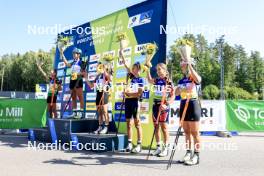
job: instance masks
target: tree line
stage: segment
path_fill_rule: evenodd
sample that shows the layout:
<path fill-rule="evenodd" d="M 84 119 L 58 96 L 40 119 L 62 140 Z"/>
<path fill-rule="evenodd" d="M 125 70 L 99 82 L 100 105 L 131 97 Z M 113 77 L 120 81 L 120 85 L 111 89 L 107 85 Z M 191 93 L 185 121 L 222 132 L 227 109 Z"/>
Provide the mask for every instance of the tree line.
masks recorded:
<path fill-rule="evenodd" d="M 226 42 L 223 45 L 224 75 L 224 93 L 226 99 L 262 99 L 264 90 L 264 60 L 258 51 L 252 51 L 248 54 L 242 45 L 236 45 L 232 46 Z M 8 54 L 1 56 L 0 61 L 1 91 L 21 91 L 34 92 L 36 83 L 37 84 L 46 82 L 44 76 L 41 74 L 36 65 L 36 60 L 41 60 L 43 69 L 45 72 L 49 73 L 52 68 L 55 55 L 55 48 L 52 48 L 48 53 L 40 50 L 36 52 L 30 51 L 23 54 Z M 220 70 L 221 66 L 219 62 L 219 53 L 217 40 L 213 43 L 208 43 L 204 36 L 202 35 L 185 34 L 182 38 L 193 42 L 193 57 L 196 58 L 196 68 L 202 79 L 202 98 L 207 99 L 219 99 L 220 95 Z M 172 76 L 173 82 L 176 83 L 182 76 L 180 68 L 180 56 L 177 50 L 176 45 L 177 39 L 174 44 L 170 46 L 169 55 L 169 59 L 167 59 L 168 68 Z"/>
<path fill-rule="evenodd" d="M 55 50 L 53 47 L 49 52 L 45 52 L 41 50 L 36 52 L 30 51 L 23 54 L 8 54 L 1 56 L 0 60 L 1 90 L 4 91 L 16 91 L 35 92 L 35 85 L 41 83 L 46 83 L 45 77 L 41 73 L 37 68 L 36 61 L 40 61 L 43 62 L 43 70 L 47 73 L 51 72 L 53 62 L 55 55 Z"/>
<path fill-rule="evenodd" d="M 263 99 L 264 79 L 264 60 L 258 51 L 252 51 L 248 54 L 245 49 L 242 45 L 236 45 L 232 46 L 226 42 L 223 45 L 224 83 L 224 93 L 226 99 Z M 220 76 L 221 66 L 219 60 L 219 45 L 217 41 L 213 43 L 208 43 L 204 36 L 200 34 L 200 35 L 195 36 L 192 34 L 185 34 L 182 38 L 190 41 L 194 44 L 193 49 L 193 56 L 196 62 L 196 68 L 201 76 L 202 78 L 202 98 L 207 99 L 219 99 L 220 95 Z M 176 45 L 177 41 L 170 47 L 169 56 L 168 66 L 172 76 L 173 81 L 177 82 L 182 76 L 180 68 L 180 56 L 177 51 Z"/>

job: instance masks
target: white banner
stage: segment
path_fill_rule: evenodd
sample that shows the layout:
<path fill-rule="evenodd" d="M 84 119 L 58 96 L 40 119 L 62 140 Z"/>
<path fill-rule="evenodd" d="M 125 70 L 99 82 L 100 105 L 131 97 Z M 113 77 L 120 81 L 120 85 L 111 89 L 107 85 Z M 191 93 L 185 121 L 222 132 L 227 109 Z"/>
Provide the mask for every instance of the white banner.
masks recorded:
<path fill-rule="evenodd" d="M 47 99 L 48 93 L 46 92 L 36 92 L 35 95 L 35 99 Z"/>
<path fill-rule="evenodd" d="M 202 107 L 201 111 L 200 130 L 201 131 L 226 131 L 226 119 L 225 114 L 226 116 L 225 109 L 225 101 L 217 100 L 202 100 L 201 103 L 201 107 Z M 175 131 L 178 129 L 179 121 L 179 111 L 180 101 L 176 101 L 171 105 L 169 115 L 169 130 L 171 131 Z"/>

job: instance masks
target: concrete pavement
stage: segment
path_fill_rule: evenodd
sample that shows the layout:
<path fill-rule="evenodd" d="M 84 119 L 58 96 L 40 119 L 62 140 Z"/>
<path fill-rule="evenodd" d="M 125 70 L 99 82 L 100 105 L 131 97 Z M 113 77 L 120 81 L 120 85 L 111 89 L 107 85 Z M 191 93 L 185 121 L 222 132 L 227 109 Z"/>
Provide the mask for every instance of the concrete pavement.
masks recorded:
<path fill-rule="evenodd" d="M 133 176 L 137 175 L 152 176 L 170 175 L 185 176 L 219 176 L 232 175 L 247 176 L 251 175 L 256 176 L 262 176 L 264 172 L 264 133 L 252 136 L 248 135 L 229 138 L 210 137 L 206 136 L 202 137 L 204 148 L 201 152 L 201 161 L 199 165 L 195 166 L 187 166 L 174 162 L 171 169 L 166 170 L 166 165 L 169 157 L 164 158 L 150 157 L 150 161 L 146 161 L 146 151 L 140 154 L 136 155 L 121 153 L 101 153 L 101 154 L 83 151 L 69 151 L 33 150 L 28 148 L 26 136 L 8 135 L 0 135 L 0 176 L 80 176 L 87 175 L 91 176 L 95 175 L 106 176 Z M 178 149 L 175 154 L 175 160 L 180 159 L 184 154 L 183 149 Z M 180 136 L 180 143 L 183 143 L 184 136 Z M 170 137 L 172 142 L 174 137 Z"/>

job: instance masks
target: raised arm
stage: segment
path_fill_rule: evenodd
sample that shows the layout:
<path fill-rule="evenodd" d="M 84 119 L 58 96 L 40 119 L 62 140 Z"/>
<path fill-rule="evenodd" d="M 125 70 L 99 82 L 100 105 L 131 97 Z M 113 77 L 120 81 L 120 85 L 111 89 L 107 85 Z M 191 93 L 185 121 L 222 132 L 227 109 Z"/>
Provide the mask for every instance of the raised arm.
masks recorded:
<path fill-rule="evenodd" d="M 124 65 L 127 70 L 128 73 L 132 72 L 131 71 L 131 70 L 128 66 L 124 57 L 123 52 L 120 48 L 119 57 L 121 57 L 122 60 Z"/>
<path fill-rule="evenodd" d="M 154 84 L 155 84 L 155 82 L 150 73 L 150 70 L 148 68 L 147 73 L 147 79 L 149 83 Z"/>
<path fill-rule="evenodd" d="M 187 64 L 189 65 L 189 69 L 191 74 L 191 76 L 197 84 L 200 84 L 201 82 L 201 77 L 199 75 L 194 69 L 191 64 Z"/>
<path fill-rule="evenodd" d="M 48 82 L 49 78 L 48 76 L 41 67 L 39 63 L 36 63 L 37 67 L 42 74 Z"/>
<path fill-rule="evenodd" d="M 60 55 L 63 61 L 67 67 L 71 67 L 71 64 L 69 63 L 68 62 L 65 56 L 64 57 L 64 53 L 63 49 L 59 49 L 60 53 Z"/>

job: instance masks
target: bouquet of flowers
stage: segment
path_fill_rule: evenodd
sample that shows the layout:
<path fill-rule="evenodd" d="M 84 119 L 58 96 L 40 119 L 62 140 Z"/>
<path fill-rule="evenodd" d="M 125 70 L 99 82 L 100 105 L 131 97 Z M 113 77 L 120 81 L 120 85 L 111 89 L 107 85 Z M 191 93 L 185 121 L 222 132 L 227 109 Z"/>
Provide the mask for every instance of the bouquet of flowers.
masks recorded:
<path fill-rule="evenodd" d="M 106 68 L 109 74 L 113 74 L 113 62 L 112 61 L 114 60 L 114 56 L 110 54 L 104 54 L 102 58 L 105 63 Z"/>
<path fill-rule="evenodd" d="M 156 52 L 158 48 L 156 44 L 157 43 L 148 43 L 144 49 L 143 50 L 142 54 L 147 55 L 154 55 Z"/>
<path fill-rule="evenodd" d="M 58 35 L 58 37 L 56 43 L 59 49 L 62 50 L 66 48 L 71 45 L 71 37 L 67 36 Z"/>
<path fill-rule="evenodd" d="M 146 55 L 146 60 L 144 65 L 143 68 L 145 71 L 152 67 L 151 61 L 155 54 L 158 48 L 159 47 L 155 44 L 157 43 L 149 43 L 145 46 L 147 47 L 144 47 L 143 52 L 140 54 L 145 55 Z"/>
<path fill-rule="evenodd" d="M 44 59 L 46 56 L 44 52 L 41 51 L 37 53 L 36 52 L 35 59 L 37 66 L 42 66 L 44 63 Z"/>
<path fill-rule="evenodd" d="M 182 61 L 189 63 L 192 62 L 193 59 L 191 58 L 192 52 L 193 43 L 190 41 L 186 39 L 181 39 L 176 42 L 177 49 L 180 55 L 181 55 Z"/>
<path fill-rule="evenodd" d="M 114 59 L 113 55 L 109 54 L 105 54 L 102 59 L 107 62 L 112 62 Z"/>
<path fill-rule="evenodd" d="M 116 42 L 120 43 L 120 50 L 122 50 L 128 46 L 129 42 L 128 38 L 126 34 L 127 33 L 118 33 L 116 37 Z M 121 62 L 120 57 L 118 58 L 118 62 Z"/>
<path fill-rule="evenodd" d="M 120 49 L 123 49 L 127 47 L 129 43 L 128 38 L 126 34 L 127 33 L 118 33 L 116 37 L 116 42 L 119 42 L 120 44 Z"/>

